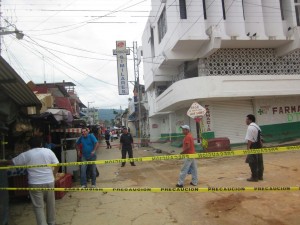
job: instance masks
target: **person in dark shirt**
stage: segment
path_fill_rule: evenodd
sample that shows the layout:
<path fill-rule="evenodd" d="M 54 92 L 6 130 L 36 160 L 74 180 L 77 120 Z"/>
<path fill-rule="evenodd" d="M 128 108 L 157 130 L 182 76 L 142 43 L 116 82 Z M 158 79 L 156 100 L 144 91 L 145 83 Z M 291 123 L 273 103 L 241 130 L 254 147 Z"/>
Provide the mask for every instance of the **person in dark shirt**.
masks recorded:
<path fill-rule="evenodd" d="M 106 149 L 110 149 L 109 148 L 111 149 L 112 147 L 110 143 L 110 135 L 111 137 L 110 132 L 111 131 L 107 130 L 105 132 L 105 139 L 107 147 Z"/>
<path fill-rule="evenodd" d="M 126 159 L 126 155 L 128 151 L 128 154 L 129 158 L 133 158 L 133 149 L 134 147 L 132 135 L 129 133 L 128 132 L 127 128 L 123 128 L 123 133 L 120 138 L 120 143 L 119 150 L 121 150 L 122 154 L 122 159 Z M 131 166 L 136 166 L 134 162 L 130 162 L 131 164 Z M 126 163 L 124 162 L 123 161 L 121 166 L 124 167 Z"/>

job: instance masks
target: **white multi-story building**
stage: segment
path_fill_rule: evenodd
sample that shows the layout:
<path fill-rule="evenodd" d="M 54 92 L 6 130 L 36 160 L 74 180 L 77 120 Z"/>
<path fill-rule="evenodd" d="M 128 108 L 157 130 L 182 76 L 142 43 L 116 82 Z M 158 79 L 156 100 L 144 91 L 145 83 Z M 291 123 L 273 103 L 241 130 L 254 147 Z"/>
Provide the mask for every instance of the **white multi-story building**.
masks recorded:
<path fill-rule="evenodd" d="M 206 137 L 228 137 L 232 143 L 244 143 L 246 128 L 245 119 L 247 114 L 254 114 L 263 131 L 264 139 L 268 141 L 291 138 L 300 137 L 300 4 L 300 0 L 152 0 L 152 9 L 144 31 L 142 40 L 145 88 L 147 95 L 149 111 L 150 133 L 151 140 L 158 139 L 161 135 L 174 136 L 181 132 L 180 125 L 187 124 L 191 126 L 194 136 L 196 136 L 196 123 L 185 114 L 193 102 L 197 102 L 207 109 L 207 114 L 202 118 L 201 126 Z"/>

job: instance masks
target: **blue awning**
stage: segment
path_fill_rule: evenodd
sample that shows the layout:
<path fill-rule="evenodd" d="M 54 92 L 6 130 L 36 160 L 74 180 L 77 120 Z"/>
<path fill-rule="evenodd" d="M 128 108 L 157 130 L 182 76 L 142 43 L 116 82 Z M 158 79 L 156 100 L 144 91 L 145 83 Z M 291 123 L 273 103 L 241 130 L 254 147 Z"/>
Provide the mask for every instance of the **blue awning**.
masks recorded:
<path fill-rule="evenodd" d="M 81 111 L 80 111 L 79 115 L 81 116 L 79 117 L 87 117 L 87 114 L 86 114 Z"/>

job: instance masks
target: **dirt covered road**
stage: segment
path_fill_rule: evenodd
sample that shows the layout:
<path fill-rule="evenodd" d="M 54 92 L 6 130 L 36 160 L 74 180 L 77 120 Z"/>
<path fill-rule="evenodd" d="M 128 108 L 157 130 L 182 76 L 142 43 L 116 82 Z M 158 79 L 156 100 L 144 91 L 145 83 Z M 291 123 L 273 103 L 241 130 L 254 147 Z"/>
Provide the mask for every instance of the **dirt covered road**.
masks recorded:
<path fill-rule="evenodd" d="M 100 224 L 111 225 L 221 225 L 241 224 L 246 225 L 298 225 L 300 221 L 300 191 L 261 192 L 221 192 L 199 193 L 180 192 L 176 193 L 112 192 L 105 194 L 98 192 L 77 192 L 67 193 L 64 198 L 56 201 L 57 215 L 57 225 L 96 225 Z M 235 157 L 204 159 L 198 160 L 198 171 L 200 182 L 198 187 L 234 187 L 257 186 L 261 187 L 268 186 L 300 186 L 300 178 L 299 174 L 300 168 L 300 151 L 264 154 L 265 168 L 264 180 L 257 183 L 250 183 L 245 180 L 249 177 L 249 166 L 243 162 L 245 157 Z M 119 164 L 102 165 L 98 166 L 101 175 L 97 179 L 97 186 L 118 188 L 131 187 L 163 187 L 168 188 L 175 187 L 182 161 L 154 161 L 137 163 L 137 167 L 133 167 L 128 164 L 122 169 Z M 27 202 L 15 202 L 10 204 L 10 225 L 29 225 L 36 224 L 31 204 L 28 200 Z M 120 157 L 120 152 L 116 149 L 99 149 L 98 159 L 115 159 Z M 158 155 L 149 148 L 141 148 L 133 152 L 135 157 Z M 190 177 L 187 177 L 185 187 L 189 187 Z M 74 187 L 79 187 L 79 183 L 74 183 Z"/>

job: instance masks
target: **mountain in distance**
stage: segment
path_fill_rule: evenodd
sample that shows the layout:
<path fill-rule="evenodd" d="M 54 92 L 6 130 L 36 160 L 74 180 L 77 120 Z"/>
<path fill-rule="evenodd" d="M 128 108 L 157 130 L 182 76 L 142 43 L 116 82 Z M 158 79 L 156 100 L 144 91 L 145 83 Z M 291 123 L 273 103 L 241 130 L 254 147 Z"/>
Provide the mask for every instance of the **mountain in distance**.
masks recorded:
<path fill-rule="evenodd" d="M 112 120 L 110 119 L 115 119 L 116 114 L 118 114 L 122 111 L 123 113 L 123 110 L 117 109 L 99 109 L 98 113 L 99 115 L 99 119 L 103 121 L 107 120 L 110 121 Z"/>

